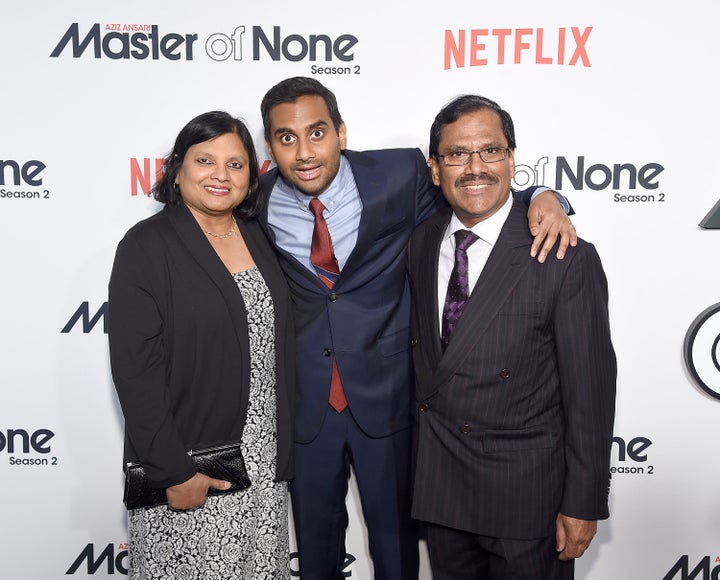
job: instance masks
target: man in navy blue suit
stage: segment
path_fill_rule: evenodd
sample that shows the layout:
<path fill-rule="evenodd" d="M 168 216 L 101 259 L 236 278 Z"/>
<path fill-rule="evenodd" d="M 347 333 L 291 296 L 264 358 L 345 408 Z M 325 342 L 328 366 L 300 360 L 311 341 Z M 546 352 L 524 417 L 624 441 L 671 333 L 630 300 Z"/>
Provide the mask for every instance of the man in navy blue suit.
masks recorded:
<path fill-rule="evenodd" d="M 418 546 L 416 530 L 410 516 L 411 380 L 410 302 L 406 271 L 406 246 L 414 227 L 446 205 L 440 193 L 433 187 L 424 155 L 417 148 L 357 152 L 346 150 L 346 131 L 334 94 L 315 79 L 298 77 L 284 80 L 269 90 L 261 104 L 266 143 L 276 167 L 264 175 L 261 183 L 269 198 L 267 208 L 260 218 L 277 249 L 293 296 L 296 318 L 298 396 L 295 431 L 295 477 L 291 489 L 302 580 L 339 580 L 345 564 L 345 532 L 348 521 L 345 503 L 351 466 L 357 480 L 375 575 L 377 580 L 415 580 L 418 573 Z M 540 193 L 530 207 L 529 218 L 539 236 L 533 251 L 544 259 L 560 232 L 563 253 L 575 232 L 553 193 Z M 327 265 L 322 272 L 333 280 L 324 282 L 318 275 L 314 237 L 322 238 L 337 270 Z"/>

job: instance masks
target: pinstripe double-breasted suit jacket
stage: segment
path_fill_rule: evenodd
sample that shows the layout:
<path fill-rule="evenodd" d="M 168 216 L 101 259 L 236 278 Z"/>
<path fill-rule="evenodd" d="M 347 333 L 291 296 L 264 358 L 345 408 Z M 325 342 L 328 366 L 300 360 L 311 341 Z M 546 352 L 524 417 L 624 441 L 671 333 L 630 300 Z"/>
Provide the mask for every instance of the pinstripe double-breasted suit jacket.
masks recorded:
<path fill-rule="evenodd" d="M 525 208 L 516 200 L 444 354 L 441 350 L 437 296 L 438 257 L 441 238 L 451 216 L 450 210 L 439 213 L 415 230 L 410 243 L 409 264 L 413 303 L 412 333 L 414 348 L 416 424 L 413 518 L 491 537 L 525 539 L 554 535 L 556 514 L 591 520 L 608 518 L 609 460 L 615 401 L 616 361 L 610 338 L 607 281 L 594 246 L 581 240 L 561 261 L 552 256 L 542 265 L 530 256 L 531 237 L 528 231 Z"/>

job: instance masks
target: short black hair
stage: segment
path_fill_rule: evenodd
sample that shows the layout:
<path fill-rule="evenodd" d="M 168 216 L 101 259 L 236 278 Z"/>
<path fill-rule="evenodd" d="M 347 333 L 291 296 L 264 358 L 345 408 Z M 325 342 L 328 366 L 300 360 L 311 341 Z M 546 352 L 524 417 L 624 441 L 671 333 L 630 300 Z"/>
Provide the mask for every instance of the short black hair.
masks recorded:
<path fill-rule="evenodd" d="M 504 135 L 508 142 L 508 147 L 513 151 L 516 147 L 514 124 L 509 113 L 501 108 L 496 102 L 481 96 L 468 94 L 456 97 L 442 108 L 435 118 L 430 131 L 429 156 L 437 158 L 439 154 L 438 148 L 443 127 L 454 122 L 464 114 L 487 108 L 496 112 L 500 116 Z"/>
<path fill-rule="evenodd" d="M 336 131 L 339 131 L 340 127 L 343 122 L 334 93 L 314 78 L 298 76 L 286 79 L 280 82 L 267 91 L 261 102 L 261 112 L 264 129 L 264 135 L 266 140 L 270 141 L 271 135 L 270 111 L 276 106 L 285 103 L 291 103 L 303 96 L 319 96 L 324 99 Z"/>

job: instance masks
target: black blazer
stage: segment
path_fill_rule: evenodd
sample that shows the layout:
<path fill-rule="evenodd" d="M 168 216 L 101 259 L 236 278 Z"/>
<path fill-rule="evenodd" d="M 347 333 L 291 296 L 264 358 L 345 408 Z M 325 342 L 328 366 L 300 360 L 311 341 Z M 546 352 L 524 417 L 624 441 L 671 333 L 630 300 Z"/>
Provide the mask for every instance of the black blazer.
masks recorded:
<path fill-rule="evenodd" d="M 130 229 L 118 246 L 109 286 L 109 339 L 112 374 L 125 419 L 125 461 L 141 461 L 156 487 L 169 487 L 189 479 L 196 471 L 186 452 L 221 443 L 240 441 L 248 403 L 250 362 L 247 316 L 241 294 L 235 282 L 185 205 L 167 207 Z M 291 446 L 294 399 L 294 334 L 288 289 L 274 253 L 257 222 L 237 217 L 238 227 L 273 297 L 276 339 L 278 449 L 276 478 L 285 480 L 292 476 Z"/>
<path fill-rule="evenodd" d="M 437 297 L 437 264 L 441 236 L 452 214 L 448 210 L 430 219 L 416 230 L 410 245 L 409 264 L 413 297 L 413 319 L 417 444 L 413 510 L 414 518 L 482 535 L 526 539 L 554 535 L 557 513 L 593 521 L 608 517 L 609 464 L 615 400 L 616 361 L 609 330 L 607 282 L 595 247 L 580 240 L 561 262 L 552 256 L 542 265 L 528 255 L 531 243 L 524 206 L 516 200 L 444 354 L 441 350 Z"/>

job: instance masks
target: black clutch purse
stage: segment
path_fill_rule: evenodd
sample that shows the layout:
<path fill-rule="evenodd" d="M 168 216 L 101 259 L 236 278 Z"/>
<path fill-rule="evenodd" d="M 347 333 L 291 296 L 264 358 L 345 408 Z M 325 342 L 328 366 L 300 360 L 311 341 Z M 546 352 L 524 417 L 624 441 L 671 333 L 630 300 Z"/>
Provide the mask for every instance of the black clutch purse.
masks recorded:
<path fill-rule="evenodd" d="M 240 442 L 196 451 L 190 451 L 189 455 L 193 458 L 199 472 L 210 477 L 231 482 L 230 488 L 225 490 L 209 488 L 208 495 L 217 495 L 247 489 L 251 485 L 242 456 Z M 144 468 L 139 463 L 128 463 L 126 470 L 125 487 L 123 500 L 128 510 L 167 504 L 166 492 L 164 488 L 154 488 L 150 486 Z"/>

